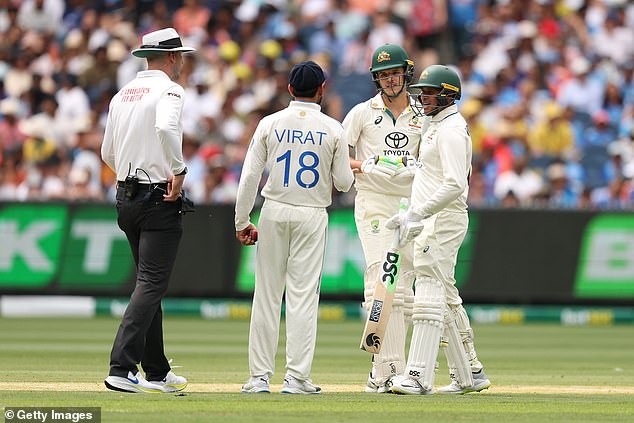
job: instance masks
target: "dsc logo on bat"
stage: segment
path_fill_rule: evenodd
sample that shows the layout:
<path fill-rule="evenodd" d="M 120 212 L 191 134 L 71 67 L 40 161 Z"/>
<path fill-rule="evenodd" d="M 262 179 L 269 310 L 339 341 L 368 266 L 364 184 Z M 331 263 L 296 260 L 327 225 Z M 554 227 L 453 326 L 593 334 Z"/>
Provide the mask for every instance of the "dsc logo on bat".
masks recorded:
<path fill-rule="evenodd" d="M 382 281 L 389 285 L 395 283 L 398 270 L 398 265 L 400 254 L 392 251 L 387 251 L 386 258 L 383 264 L 383 270 Z"/>

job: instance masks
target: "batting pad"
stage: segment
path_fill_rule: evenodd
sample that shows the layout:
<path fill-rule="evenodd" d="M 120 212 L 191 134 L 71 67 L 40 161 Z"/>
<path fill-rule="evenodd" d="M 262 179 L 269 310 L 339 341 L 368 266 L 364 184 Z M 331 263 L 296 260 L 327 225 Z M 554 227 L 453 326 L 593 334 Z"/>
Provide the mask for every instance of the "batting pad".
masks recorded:
<path fill-rule="evenodd" d="M 483 369 L 483 365 L 478 359 L 474 344 L 474 333 L 470 325 L 469 319 L 465 309 L 461 304 L 456 305 L 450 303 L 448 311 L 455 321 L 458 330 L 461 336 L 463 345 L 470 363 L 472 373 L 476 373 Z"/>
<path fill-rule="evenodd" d="M 424 390 L 428 391 L 433 389 L 435 373 L 435 367 L 438 354 L 440 339 L 443 331 L 445 303 L 446 299 L 444 288 L 441 282 L 428 277 L 418 277 L 416 281 L 416 292 L 414 303 L 412 320 L 413 324 L 413 332 L 405 375 L 418 380 Z"/>
<path fill-rule="evenodd" d="M 412 320 L 413 307 L 414 301 L 414 295 L 413 286 L 415 279 L 415 271 L 410 271 L 402 274 L 399 278 L 399 285 L 401 280 L 404 293 L 404 301 L 403 308 L 406 331 L 410 324 Z"/>
<path fill-rule="evenodd" d="M 445 320 L 443 338 L 447 339 L 445 353 L 447 360 L 451 378 L 457 382 L 461 388 L 465 388 L 473 386 L 473 377 L 467 354 L 463 346 L 462 338 L 459 332 L 453 317 L 453 313 L 448 311 L 445 316 Z"/>
<path fill-rule="evenodd" d="M 382 347 L 379 353 L 375 354 L 374 361 L 376 371 L 375 376 L 376 381 L 380 383 L 384 382 L 391 376 L 402 374 L 405 366 L 405 348 L 406 328 L 404 320 L 403 305 L 404 296 L 402 287 L 397 286 L 394 297 L 392 309 L 385 333 Z"/>
<path fill-rule="evenodd" d="M 373 301 L 373 297 L 376 285 L 379 279 L 381 262 L 376 262 L 367 266 L 367 267 L 364 273 L 364 297 L 363 308 L 369 312 L 371 306 Z"/>

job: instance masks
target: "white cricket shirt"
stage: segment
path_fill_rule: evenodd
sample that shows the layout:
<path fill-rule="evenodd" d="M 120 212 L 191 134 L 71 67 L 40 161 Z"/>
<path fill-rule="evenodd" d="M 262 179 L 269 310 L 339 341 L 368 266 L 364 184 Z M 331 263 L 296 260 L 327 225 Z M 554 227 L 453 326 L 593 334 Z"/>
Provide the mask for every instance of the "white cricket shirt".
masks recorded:
<path fill-rule="evenodd" d="M 425 216 L 431 215 L 443 210 L 449 212 L 461 213 L 467 211 L 468 184 L 471 172 L 472 144 L 466 121 L 458 111 L 457 105 L 452 105 L 432 117 L 421 141 L 419 155 L 419 166 L 415 174 L 412 190 L 412 205 L 416 212 Z"/>
<path fill-rule="evenodd" d="M 409 105 L 394 122 L 392 116 L 388 113 L 381 95 L 377 93 L 375 97 L 357 105 L 350 110 L 343 122 L 344 130 L 343 138 L 346 144 L 355 148 L 355 159 L 363 161 L 374 155 L 405 156 L 406 154 L 417 158 L 421 136 L 421 126 L 425 118 L 417 116 Z M 355 188 L 359 191 L 365 190 L 382 194 L 409 197 L 411 193 L 412 178 L 399 178 L 395 181 L 378 175 L 361 173 L 356 175 Z"/>
<path fill-rule="evenodd" d="M 146 173 L 139 170 L 136 174 L 141 183 L 166 182 L 170 176 L 180 174 L 185 168 L 182 152 L 182 123 L 181 118 L 183 105 L 184 91 L 180 85 L 172 81 L 164 72 L 157 70 L 138 71 L 136 78 L 121 89 L 111 100 L 101 153 L 102 158 L 107 165 L 116 172 L 118 181 L 124 181 L 130 168 L 130 174 L 135 174 L 136 168 L 143 169 Z"/>
<path fill-rule="evenodd" d="M 260 179 L 265 167 L 270 172 L 262 193 L 264 198 L 292 205 L 314 207 L 328 207 L 331 203 L 333 182 L 338 191 L 348 191 L 354 180 L 349 164 L 348 148 L 341 139 L 342 129 L 341 124 L 321 112 L 321 108 L 317 103 L 291 101 L 287 108 L 263 118 L 258 125 L 252 139 L 244 162 L 237 195 L 235 223 L 237 232 L 249 225 L 249 216 L 254 204 Z"/>

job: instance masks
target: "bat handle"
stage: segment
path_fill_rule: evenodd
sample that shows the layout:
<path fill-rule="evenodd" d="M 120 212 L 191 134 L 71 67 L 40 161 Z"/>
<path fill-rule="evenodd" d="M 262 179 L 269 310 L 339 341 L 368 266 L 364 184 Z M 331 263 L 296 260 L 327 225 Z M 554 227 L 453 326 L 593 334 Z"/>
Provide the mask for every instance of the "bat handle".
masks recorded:
<path fill-rule="evenodd" d="M 399 228 L 395 228 L 393 231 L 393 237 L 391 245 L 391 249 L 394 250 L 398 249 L 400 244 L 400 226 Z"/>
<path fill-rule="evenodd" d="M 403 196 L 400 200 L 399 209 L 399 214 L 403 214 L 406 212 L 409 207 L 409 202 L 408 198 L 404 197 Z"/>
<path fill-rule="evenodd" d="M 394 231 L 392 243 L 392 249 L 396 249 L 399 247 L 400 241 L 400 232 L 402 228 L 398 227 L 399 228 L 394 229 Z M 400 199 L 399 210 L 399 215 L 401 216 L 405 214 L 406 213 L 409 206 L 409 200 L 404 197 Z"/>

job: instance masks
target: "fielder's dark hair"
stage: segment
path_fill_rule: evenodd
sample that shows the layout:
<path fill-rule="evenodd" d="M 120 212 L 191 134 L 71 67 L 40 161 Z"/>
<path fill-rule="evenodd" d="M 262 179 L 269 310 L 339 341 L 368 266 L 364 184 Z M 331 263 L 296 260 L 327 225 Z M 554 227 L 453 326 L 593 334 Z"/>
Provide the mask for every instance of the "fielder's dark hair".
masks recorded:
<path fill-rule="evenodd" d="M 319 87 L 317 87 L 313 89 L 305 91 L 303 91 L 295 90 L 291 85 L 291 89 L 293 93 L 294 97 L 303 98 L 310 98 L 314 97 L 317 93 Z"/>

